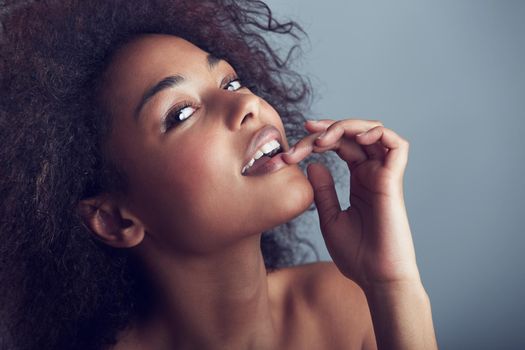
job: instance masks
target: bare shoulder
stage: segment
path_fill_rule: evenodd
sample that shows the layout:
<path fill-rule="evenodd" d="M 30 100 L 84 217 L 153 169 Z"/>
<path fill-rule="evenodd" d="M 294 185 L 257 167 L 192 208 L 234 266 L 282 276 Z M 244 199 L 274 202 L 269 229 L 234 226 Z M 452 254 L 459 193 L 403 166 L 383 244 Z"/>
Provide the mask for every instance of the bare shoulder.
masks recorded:
<path fill-rule="evenodd" d="M 325 345 L 332 349 L 376 349 L 375 344 L 370 344 L 374 340 L 372 322 L 368 305 L 364 292 L 357 284 L 343 275 L 333 262 L 315 262 L 279 270 L 280 278 L 286 294 L 293 296 L 294 304 L 300 304 L 301 313 L 308 314 L 314 321 L 319 332 L 319 336 L 330 341 Z"/>

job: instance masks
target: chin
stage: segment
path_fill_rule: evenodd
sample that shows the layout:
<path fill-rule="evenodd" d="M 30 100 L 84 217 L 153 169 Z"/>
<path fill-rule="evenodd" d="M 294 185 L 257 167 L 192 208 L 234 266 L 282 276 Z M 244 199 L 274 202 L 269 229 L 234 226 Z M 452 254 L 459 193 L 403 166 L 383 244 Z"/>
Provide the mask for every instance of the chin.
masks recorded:
<path fill-rule="evenodd" d="M 301 171 L 301 177 L 294 186 L 290 186 L 290 190 L 285 193 L 287 198 L 283 201 L 287 203 L 293 214 L 293 218 L 300 215 L 308 209 L 314 200 L 314 190 L 311 184 L 305 175 Z"/>
<path fill-rule="evenodd" d="M 275 203 L 275 212 L 279 213 L 279 222 L 274 227 L 285 223 L 299 216 L 307 210 L 314 201 L 314 191 L 311 184 L 300 168 L 298 168 L 298 174 L 288 181 L 286 186 L 281 193 L 278 203 Z"/>
<path fill-rule="evenodd" d="M 314 200 L 314 190 L 308 179 L 299 166 L 294 169 L 283 169 L 275 174 L 271 184 L 272 190 L 268 194 L 271 199 L 263 207 L 264 210 L 259 210 L 256 220 L 250 221 L 250 227 L 243 226 L 242 232 L 250 234 L 259 233 L 270 230 L 276 227 L 286 223 L 298 217 L 310 207 Z"/>

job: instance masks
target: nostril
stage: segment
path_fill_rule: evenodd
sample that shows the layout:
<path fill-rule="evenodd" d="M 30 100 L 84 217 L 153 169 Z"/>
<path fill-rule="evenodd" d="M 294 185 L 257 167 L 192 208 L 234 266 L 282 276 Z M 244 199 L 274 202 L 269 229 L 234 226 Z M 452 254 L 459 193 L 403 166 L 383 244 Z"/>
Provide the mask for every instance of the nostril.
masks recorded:
<path fill-rule="evenodd" d="M 252 118 L 256 120 L 259 116 L 260 110 L 260 99 L 258 96 L 251 94 L 238 93 L 230 95 L 234 97 L 233 101 L 235 106 L 235 111 L 233 115 L 235 120 L 234 122 L 237 127 L 245 125 L 245 122 Z"/>
<path fill-rule="evenodd" d="M 241 124 L 245 124 L 243 123 L 249 118 L 254 116 L 252 112 L 250 112 L 246 114 L 243 118 L 241 122 Z"/>

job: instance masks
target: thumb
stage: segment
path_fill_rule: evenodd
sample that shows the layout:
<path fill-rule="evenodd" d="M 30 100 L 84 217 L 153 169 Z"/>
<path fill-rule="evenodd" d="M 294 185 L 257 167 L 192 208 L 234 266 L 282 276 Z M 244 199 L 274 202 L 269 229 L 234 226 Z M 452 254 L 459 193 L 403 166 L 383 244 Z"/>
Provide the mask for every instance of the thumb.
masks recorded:
<path fill-rule="evenodd" d="M 318 212 L 321 230 L 324 235 L 334 229 L 341 210 L 334 184 L 332 176 L 326 167 L 319 163 L 313 163 L 308 166 L 307 170 L 308 178 L 311 183 L 314 190 L 314 199 Z"/>

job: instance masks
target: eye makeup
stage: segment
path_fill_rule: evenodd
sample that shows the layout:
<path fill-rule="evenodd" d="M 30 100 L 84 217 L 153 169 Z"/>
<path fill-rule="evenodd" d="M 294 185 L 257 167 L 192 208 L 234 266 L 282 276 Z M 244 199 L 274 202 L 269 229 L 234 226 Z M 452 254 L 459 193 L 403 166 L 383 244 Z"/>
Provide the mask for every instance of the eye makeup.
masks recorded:
<path fill-rule="evenodd" d="M 162 118 L 161 127 L 161 132 L 165 133 L 178 124 L 179 124 L 190 117 L 198 110 L 199 106 L 192 101 L 186 100 L 178 103 L 168 110 L 167 114 Z M 231 73 L 222 80 L 220 84 L 220 88 L 233 92 L 238 90 L 244 87 L 244 86 L 236 73 Z"/>

